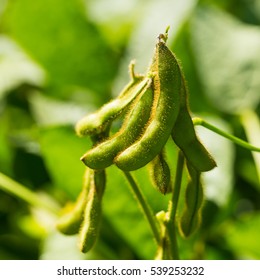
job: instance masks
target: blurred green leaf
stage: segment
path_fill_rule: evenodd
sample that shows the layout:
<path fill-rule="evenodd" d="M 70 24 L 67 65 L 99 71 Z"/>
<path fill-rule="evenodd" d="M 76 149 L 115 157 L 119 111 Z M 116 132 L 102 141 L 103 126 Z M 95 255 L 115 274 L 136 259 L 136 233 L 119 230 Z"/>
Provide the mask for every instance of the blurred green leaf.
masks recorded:
<path fill-rule="evenodd" d="M 260 214 L 256 211 L 255 213 L 247 214 L 242 217 L 238 220 L 226 225 L 224 230 L 225 234 L 225 239 L 227 243 L 232 249 L 236 254 L 239 259 L 260 259 L 260 242 L 259 238 L 260 226 Z"/>
<path fill-rule="evenodd" d="M 27 83 L 39 86 L 44 83 L 45 75 L 42 69 L 26 55 L 22 49 L 10 38 L 2 35 L 0 38 L 0 99 L 9 91 L 15 88 L 23 83 Z"/>
<path fill-rule="evenodd" d="M 253 0 L 251 7 L 250 7 L 252 12 L 254 13 L 257 18 L 259 23 L 260 23 L 260 2 L 256 0 L 254 2 Z"/>
<path fill-rule="evenodd" d="M 71 125 L 75 125 L 76 122 L 85 115 L 87 111 L 91 111 L 92 109 L 91 105 L 87 106 L 81 107 L 75 103 L 62 101 L 58 99 L 51 98 L 35 91 L 31 93 L 29 101 L 31 106 L 32 112 L 37 124 L 42 127 L 44 126 Z"/>
<path fill-rule="evenodd" d="M 136 22 L 142 15 L 143 5 L 144 7 L 147 1 L 132 0 L 128 1 L 114 0 L 84 0 L 86 13 L 88 18 L 95 23 L 106 39 L 110 43 L 112 48 L 126 47 L 125 46 L 128 40 L 128 37 L 131 33 L 132 28 L 136 23 Z"/>
<path fill-rule="evenodd" d="M 56 127 L 52 128 L 48 128 L 40 130 L 40 135 L 39 139 L 42 155 L 45 163 L 49 171 L 51 177 L 56 188 L 62 190 L 73 198 L 77 196 L 80 191 L 82 187 L 83 174 L 85 169 L 84 164 L 80 161 L 80 157 L 89 149 L 91 144 L 89 140 L 83 139 L 78 138 L 75 134 L 74 130 L 69 127 Z"/>
<path fill-rule="evenodd" d="M 81 260 L 85 259 L 85 255 L 80 252 L 77 246 L 77 236 L 66 236 L 54 230 L 49 233 L 49 235 L 44 240 L 42 244 L 41 252 L 40 257 L 41 260 Z"/>
<path fill-rule="evenodd" d="M 240 22 L 231 16 L 224 12 L 216 9 L 208 8 L 198 8 L 191 23 L 191 31 L 192 47 L 196 61 L 196 65 L 200 75 L 201 80 L 205 89 L 205 92 L 217 109 L 230 113 L 238 113 L 241 109 L 254 108 L 259 104 L 260 98 L 260 82 L 259 78 L 260 72 L 260 58 L 259 54 L 260 44 L 260 27 L 247 25 Z"/>
<path fill-rule="evenodd" d="M 39 240 L 33 239 L 23 235 L 21 232 L 15 232 L 15 230 L 13 230 L 7 234 L 1 234 L 0 237 L 0 258 L 4 260 L 8 259 L 13 260 L 34 260 L 38 258 L 39 250 Z"/>
<path fill-rule="evenodd" d="M 113 51 L 108 47 L 106 42 L 98 32 L 96 27 L 87 20 L 83 11 L 83 7 L 80 0 L 72 0 L 66 1 L 58 0 L 54 1 L 50 0 L 40 0 L 36 1 L 26 0 L 16 0 L 12 1 L 8 1 L 8 6 L 5 13 L 3 26 L 5 31 L 17 40 L 30 54 L 35 59 L 47 70 L 48 78 L 50 85 L 54 86 L 53 94 L 63 97 L 69 97 L 70 92 L 63 89 L 76 85 L 91 89 L 95 92 L 97 100 L 101 100 L 102 96 L 108 96 L 109 88 L 117 67 L 117 59 Z"/>

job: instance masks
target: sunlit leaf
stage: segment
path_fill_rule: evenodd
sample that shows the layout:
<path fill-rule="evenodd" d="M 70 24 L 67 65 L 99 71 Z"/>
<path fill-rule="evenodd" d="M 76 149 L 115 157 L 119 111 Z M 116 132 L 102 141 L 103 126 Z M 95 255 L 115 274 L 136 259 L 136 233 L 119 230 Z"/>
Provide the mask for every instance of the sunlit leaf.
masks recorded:
<path fill-rule="evenodd" d="M 85 259 L 85 255 L 80 252 L 77 246 L 77 236 L 66 236 L 53 230 L 45 239 L 42 245 L 40 259 L 45 260 L 81 260 Z"/>
<path fill-rule="evenodd" d="M 30 59 L 20 47 L 11 39 L 6 36 L 1 35 L 0 38 L 0 99 L 4 94 L 18 86 L 23 83 L 27 83 L 39 86 L 43 84 L 45 79 L 45 75 L 43 71 L 35 62 Z"/>
<path fill-rule="evenodd" d="M 245 108 L 255 108 L 260 100 L 260 82 L 259 78 L 260 72 L 260 58 L 259 54 L 260 44 L 260 31 L 259 27 L 244 24 L 240 22 L 226 13 L 215 9 L 203 8 L 199 8 L 196 12 L 192 21 L 191 30 L 192 45 L 198 71 L 205 90 L 205 94 L 209 97 L 211 101 L 219 110 L 234 114 Z"/>
<path fill-rule="evenodd" d="M 71 102 L 72 103 L 61 101 L 61 100 L 48 97 L 38 92 L 32 92 L 30 98 L 30 102 L 33 115 L 38 125 L 40 126 L 69 125 L 67 124 L 74 125 L 82 117 L 86 114 L 87 111 L 93 110 L 91 106 L 85 107 L 87 106 L 81 107 Z"/>
<path fill-rule="evenodd" d="M 115 73 L 116 67 L 116 57 L 97 30 L 95 26 L 86 19 L 81 1 L 43 0 L 34 1 L 28 0 L 8 1 L 8 6 L 5 13 L 4 22 L 5 30 L 23 46 L 33 58 L 37 60 L 47 71 L 49 84 L 55 87 L 54 94 L 64 97 L 70 97 L 70 91 L 65 91 L 64 88 L 76 85 L 91 89 L 97 94 L 96 98 L 100 101 L 100 97 L 107 95 L 111 81 Z"/>

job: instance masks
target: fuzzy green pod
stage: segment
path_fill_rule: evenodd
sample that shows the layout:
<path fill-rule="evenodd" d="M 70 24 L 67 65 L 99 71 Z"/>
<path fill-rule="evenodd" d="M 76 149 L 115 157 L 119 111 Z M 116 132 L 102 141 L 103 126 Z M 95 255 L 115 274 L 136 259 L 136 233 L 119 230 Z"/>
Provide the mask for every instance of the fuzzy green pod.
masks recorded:
<path fill-rule="evenodd" d="M 142 167 L 152 160 L 162 149 L 169 137 L 178 115 L 179 111 L 180 101 L 181 75 L 179 66 L 173 53 L 168 48 L 163 41 L 160 40 L 156 45 L 156 47 L 153 59 L 152 64 L 148 72 L 153 75 L 153 79 L 154 93 L 155 95 L 153 109 L 149 125 L 146 129 L 141 138 L 128 148 L 117 156 L 115 160 L 116 165 L 121 169 L 125 171 L 130 171 L 138 169 Z"/>
<path fill-rule="evenodd" d="M 110 138 L 98 144 L 86 153 L 81 159 L 84 163 L 86 165 L 93 169 L 103 169 L 113 164 L 114 159 L 118 153 L 126 149 L 130 145 L 134 143 L 143 132 L 145 128 L 150 117 L 153 100 L 154 96 L 152 87 L 150 82 L 143 91 L 136 99 L 132 105 L 130 109 L 128 114 L 125 119 L 122 127 L 119 132 L 114 135 Z"/>
<path fill-rule="evenodd" d="M 96 112 L 88 115 L 79 120 L 75 128 L 77 135 L 80 136 L 93 135 L 102 133 L 111 122 L 122 114 L 130 105 L 134 100 L 142 91 L 146 86 L 149 80 L 141 75 L 136 75 L 133 68 L 135 64 L 131 63 L 129 68 L 131 73 L 131 80 L 129 83 L 122 91 L 119 95 L 118 98 L 114 99 L 102 107 Z"/>
<path fill-rule="evenodd" d="M 155 188 L 160 192 L 165 195 L 166 193 L 170 193 L 172 189 L 171 184 L 171 178 L 170 169 L 167 163 L 163 152 L 160 152 L 150 163 L 150 177 Z"/>
<path fill-rule="evenodd" d="M 192 167 L 187 161 L 187 165 L 190 177 L 186 190 L 185 201 L 186 202 L 184 212 L 180 220 L 180 227 L 181 231 L 185 237 L 189 237 L 190 235 L 196 231 L 200 224 L 201 220 L 201 211 L 203 199 L 203 191 L 201 182 L 200 178 L 202 174 Z"/>
<path fill-rule="evenodd" d="M 196 169 L 201 172 L 209 171 L 214 168 L 216 164 L 213 158 L 210 154 L 202 144 L 197 137 L 191 117 L 189 112 L 187 96 L 187 88 L 183 77 L 182 79 L 182 84 L 180 98 L 181 98 L 180 105 L 180 110 L 176 121 L 172 131 L 172 137 L 177 146 L 182 150 L 185 157 L 193 166 Z"/>
<path fill-rule="evenodd" d="M 75 204 L 70 205 L 66 206 L 65 207 L 62 211 L 62 215 L 58 220 L 56 226 L 59 231 L 64 234 L 69 235 L 77 234 L 79 230 L 81 224 L 83 220 L 83 215 L 84 211 L 87 201 L 87 196 L 89 191 L 90 179 L 92 175 L 93 171 L 88 168 L 87 167 L 84 177 L 83 188 Z"/>
<path fill-rule="evenodd" d="M 84 213 L 84 218 L 82 223 L 79 234 L 79 244 L 80 250 L 84 253 L 88 252 L 94 245 L 97 239 L 99 232 L 102 211 L 101 207 L 102 201 L 102 197 L 104 192 L 106 179 L 105 176 L 105 170 L 99 171 L 94 171 L 91 180 L 90 187 L 87 199 L 87 202 Z"/>

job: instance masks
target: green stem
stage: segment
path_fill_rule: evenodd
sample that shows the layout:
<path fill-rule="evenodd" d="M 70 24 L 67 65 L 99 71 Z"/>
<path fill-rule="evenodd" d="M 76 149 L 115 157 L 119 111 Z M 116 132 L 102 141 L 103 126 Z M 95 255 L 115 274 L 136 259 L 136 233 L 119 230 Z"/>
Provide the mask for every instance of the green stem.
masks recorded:
<path fill-rule="evenodd" d="M 176 214 L 179 197 L 182 179 L 183 170 L 184 164 L 184 157 L 182 152 L 180 150 L 178 154 L 178 155 L 176 171 L 175 180 L 173 188 L 173 192 L 170 209 L 169 214 L 170 212 L 169 219 L 174 221 Z"/>
<path fill-rule="evenodd" d="M 194 118 L 193 119 L 193 124 L 195 125 L 199 125 L 204 127 L 224 137 L 241 146 L 252 151 L 260 152 L 260 148 L 252 145 L 247 142 L 242 140 L 239 138 L 229 134 L 229 133 L 223 131 L 209 123 L 200 118 L 196 118 L 198 117 Z"/>
<path fill-rule="evenodd" d="M 124 174 L 126 177 L 140 205 L 148 221 L 153 232 L 155 238 L 158 244 L 160 243 L 160 233 L 158 227 L 157 222 L 154 216 L 152 211 L 146 201 L 138 186 L 132 176 L 129 172 L 124 172 Z"/>
<path fill-rule="evenodd" d="M 9 193 L 25 201 L 31 205 L 33 206 L 40 207 L 46 210 L 55 214 L 57 214 L 59 210 L 50 203 L 49 202 L 42 199 L 23 185 L 15 181 L 2 173 L 0 173 L 0 189 Z"/>
<path fill-rule="evenodd" d="M 178 203 L 181 186 L 182 178 L 184 163 L 184 158 L 183 153 L 179 150 L 178 157 L 176 171 L 175 180 L 173 188 L 173 193 L 172 198 L 169 202 L 168 213 L 169 211 L 169 216 L 168 220 L 166 224 L 167 229 L 170 242 L 170 249 L 173 259 L 179 259 L 178 247 L 176 233 L 176 214 Z"/>

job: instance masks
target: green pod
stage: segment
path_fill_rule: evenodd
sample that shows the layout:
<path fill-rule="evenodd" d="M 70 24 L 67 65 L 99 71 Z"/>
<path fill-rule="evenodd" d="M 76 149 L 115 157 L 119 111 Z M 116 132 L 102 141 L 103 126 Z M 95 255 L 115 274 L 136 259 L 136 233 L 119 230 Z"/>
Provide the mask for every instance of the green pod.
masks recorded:
<path fill-rule="evenodd" d="M 187 165 L 190 177 L 189 181 L 187 185 L 185 199 L 185 207 L 183 215 L 181 216 L 180 223 L 180 227 L 181 231 L 185 237 L 188 237 L 196 231 L 200 224 L 201 220 L 201 211 L 203 199 L 203 191 L 201 181 L 200 182 L 201 173 L 194 169 L 187 161 Z"/>
<path fill-rule="evenodd" d="M 106 174 L 105 170 L 94 170 L 94 183 L 95 189 L 100 200 L 102 199 L 105 190 L 106 182 Z"/>
<path fill-rule="evenodd" d="M 150 177 L 155 188 L 160 192 L 165 195 L 166 193 L 170 193 L 172 189 L 171 186 L 171 178 L 170 169 L 165 159 L 163 152 L 161 152 L 151 161 L 150 166 Z"/>
<path fill-rule="evenodd" d="M 125 171 L 130 171 L 138 169 L 142 167 L 152 160 L 162 149 L 169 137 L 178 115 L 179 111 L 180 101 L 181 75 L 179 66 L 174 55 L 167 47 L 164 42 L 159 41 L 156 46 L 154 57 L 149 72 L 153 77 L 154 94 L 155 94 L 153 109 L 149 125 L 146 129 L 141 138 L 128 148 L 117 156 L 115 160 L 116 165 L 121 169 Z"/>
<path fill-rule="evenodd" d="M 188 161 L 192 164 L 194 168 L 201 172 L 209 171 L 214 168 L 216 164 L 213 158 L 210 154 L 202 144 L 197 137 L 196 134 L 190 113 L 189 114 L 187 95 L 187 88 L 184 79 L 182 78 L 181 96 L 180 109 L 178 116 L 172 131 L 172 138 L 176 144 L 182 151 Z"/>
<path fill-rule="evenodd" d="M 122 114 L 134 100 L 142 91 L 146 86 L 149 80 L 143 76 L 139 75 L 139 76 L 134 74 L 133 66 L 134 64 L 130 64 L 131 78 L 132 78 L 128 85 L 125 87 L 119 95 L 118 98 L 114 99 L 102 107 L 96 112 L 88 115 L 79 120 L 75 128 L 77 135 L 80 136 L 93 135 L 102 133 L 111 122 Z"/>
<path fill-rule="evenodd" d="M 74 205 L 70 205 L 65 207 L 62 211 L 62 215 L 58 220 L 56 226 L 59 231 L 64 234 L 69 235 L 73 235 L 78 233 L 81 223 L 82 223 L 84 210 L 87 202 L 87 197 L 89 190 L 90 179 L 92 175 L 91 174 L 93 171 L 88 168 L 87 168 L 85 173 L 84 178 L 83 188 L 77 200 Z"/>
<path fill-rule="evenodd" d="M 102 211 L 101 206 L 102 202 L 102 198 L 105 187 L 105 171 L 104 170 L 100 171 L 94 171 L 93 177 L 91 179 L 90 187 L 87 199 L 87 202 L 84 213 L 84 218 L 80 228 L 79 237 L 79 245 L 81 252 L 85 253 L 89 251 L 94 245 L 97 239 L 99 232 Z"/>
<path fill-rule="evenodd" d="M 86 165 L 93 169 L 103 169 L 113 164 L 114 159 L 118 153 L 126 149 L 130 145 L 134 143 L 140 136 L 143 132 L 149 120 L 154 97 L 152 88 L 150 83 L 137 98 L 132 105 L 120 131 L 114 135 L 110 138 L 98 144 L 81 157 L 81 159 L 84 163 Z"/>

